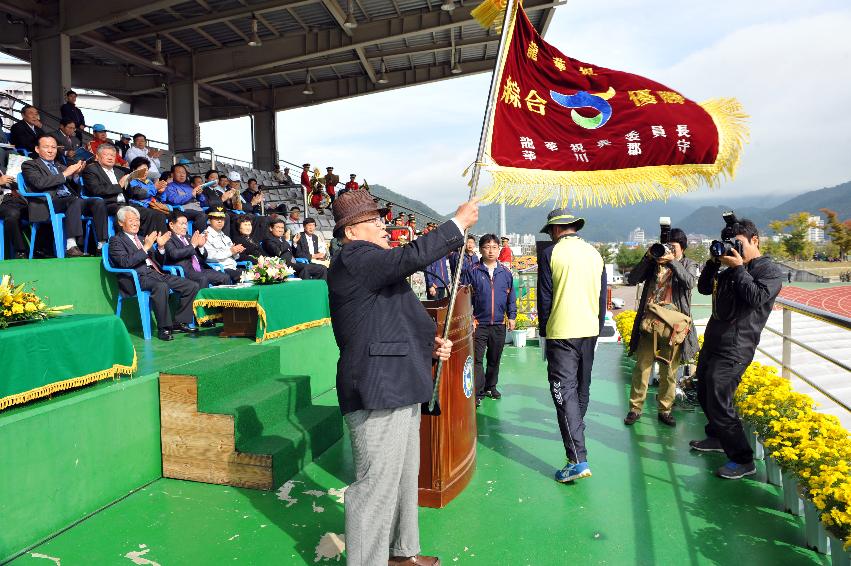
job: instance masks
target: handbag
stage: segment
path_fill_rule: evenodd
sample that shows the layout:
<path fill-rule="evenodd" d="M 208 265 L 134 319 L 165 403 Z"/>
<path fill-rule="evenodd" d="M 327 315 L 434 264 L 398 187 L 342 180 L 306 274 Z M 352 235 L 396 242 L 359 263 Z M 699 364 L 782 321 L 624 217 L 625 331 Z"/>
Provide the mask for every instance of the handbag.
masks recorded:
<path fill-rule="evenodd" d="M 171 211 L 168 206 L 158 201 L 154 198 L 151 198 L 149 202 L 149 208 L 153 210 L 167 214 Z"/>
<path fill-rule="evenodd" d="M 671 304 L 667 307 L 656 303 L 650 303 L 640 325 L 641 330 L 652 335 L 654 355 L 656 359 L 670 365 L 675 356 L 677 349 L 685 340 L 691 329 L 691 317 L 682 313 Z M 665 343 L 670 349 L 670 358 L 666 360 L 659 347 L 660 342 Z"/>

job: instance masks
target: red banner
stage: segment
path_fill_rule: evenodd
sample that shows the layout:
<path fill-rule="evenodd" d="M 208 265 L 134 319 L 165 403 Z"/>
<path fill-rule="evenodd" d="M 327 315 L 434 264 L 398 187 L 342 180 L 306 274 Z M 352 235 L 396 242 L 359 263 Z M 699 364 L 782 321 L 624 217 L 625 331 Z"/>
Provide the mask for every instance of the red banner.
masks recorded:
<path fill-rule="evenodd" d="M 519 10 L 504 66 L 495 109 L 491 156 L 497 164 L 519 168 L 576 171 L 629 168 L 646 166 L 715 163 L 718 149 L 717 130 L 709 114 L 697 104 L 668 87 L 638 75 L 607 69 L 572 59 L 544 41 L 529 21 L 524 11 Z"/>
<path fill-rule="evenodd" d="M 541 39 L 522 9 L 518 8 L 497 64 L 498 81 L 483 166 L 496 175 L 503 174 L 487 197 L 536 205 L 546 198 L 548 189 L 561 190 L 561 198 L 596 203 L 622 204 L 626 201 L 668 197 L 670 192 L 684 192 L 702 180 L 713 184 L 718 173 L 733 174 L 746 131 L 741 122 L 744 117 L 737 102 L 728 99 L 700 105 L 667 86 L 635 74 L 608 69 L 572 59 Z M 726 127 L 726 145 L 722 139 Z"/>

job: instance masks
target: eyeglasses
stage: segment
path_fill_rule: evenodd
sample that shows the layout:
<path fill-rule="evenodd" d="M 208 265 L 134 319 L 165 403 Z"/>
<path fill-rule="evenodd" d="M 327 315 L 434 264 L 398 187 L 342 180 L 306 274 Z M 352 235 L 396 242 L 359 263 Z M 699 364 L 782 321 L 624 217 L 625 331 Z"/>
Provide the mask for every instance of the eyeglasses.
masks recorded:
<path fill-rule="evenodd" d="M 352 224 L 354 225 L 368 223 L 372 223 L 378 227 L 385 227 L 386 225 L 385 220 L 380 217 L 375 217 L 370 219 L 369 219 Z"/>

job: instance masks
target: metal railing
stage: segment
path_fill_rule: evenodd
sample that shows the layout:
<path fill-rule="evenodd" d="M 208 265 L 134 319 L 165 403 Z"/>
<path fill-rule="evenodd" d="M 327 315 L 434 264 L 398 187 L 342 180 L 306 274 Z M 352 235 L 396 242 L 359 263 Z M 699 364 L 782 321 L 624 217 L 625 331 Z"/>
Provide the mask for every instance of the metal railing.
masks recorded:
<path fill-rule="evenodd" d="M 778 358 L 762 346 L 757 346 L 757 351 L 778 365 L 784 378 L 789 379 L 793 375 L 847 411 L 851 412 L 851 407 L 815 381 L 793 368 L 792 351 L 792 345 L 797 346 L 823 360 L 851 374 L 851 366 L 803 342 L 792 337 L 792 312 L 800 314 L 838 327 L 847 331 L 851 330 L 851 318 L 778 297 L 774 303 L 782 308 L 782 328 L 778 329 L 765 325 L 764 330 L 782 338 L 781 358 Z M 691 307 L 711 307 L 711 304 L 699 303 Z M 695 321 L 695 326 L 705 327 L 706 323 L 699 324 Z"/>

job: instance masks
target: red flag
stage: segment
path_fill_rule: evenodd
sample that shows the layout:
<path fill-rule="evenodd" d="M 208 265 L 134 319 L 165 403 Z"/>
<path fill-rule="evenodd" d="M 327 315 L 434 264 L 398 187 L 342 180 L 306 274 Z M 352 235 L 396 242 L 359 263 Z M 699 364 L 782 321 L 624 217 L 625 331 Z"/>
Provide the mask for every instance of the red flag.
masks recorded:
<path fill-rule="evenodd" d="M 519 6 L 512 23 L 508 25 L 496 71 L 498 79 L 482 165 L 494 177 L 494 186 L 483 196 L 487 199 L 534 206 L 555 196 L 564 205 L 618 205 L 638 200 L 660 199 L 695 188 L 701 180 L 713 186 L 721 175 L 733 175 L 745 136 L 744 116 L 737 101 L 726 99 L 697 104 L 671 88 L 641 76 L 604 68 L 572 59 L 542 39 Z"/>

